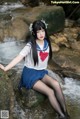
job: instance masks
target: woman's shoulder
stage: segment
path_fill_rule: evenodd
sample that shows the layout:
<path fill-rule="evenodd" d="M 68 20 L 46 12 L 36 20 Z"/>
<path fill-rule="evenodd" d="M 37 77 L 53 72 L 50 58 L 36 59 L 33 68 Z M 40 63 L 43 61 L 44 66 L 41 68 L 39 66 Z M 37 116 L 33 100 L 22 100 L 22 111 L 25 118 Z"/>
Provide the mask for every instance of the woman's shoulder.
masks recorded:
<path fill-rule="evenodd" d="M 30 41 L 26 43 L 26 46 L 30 46 L 31 48 L 31 42 Z"/>

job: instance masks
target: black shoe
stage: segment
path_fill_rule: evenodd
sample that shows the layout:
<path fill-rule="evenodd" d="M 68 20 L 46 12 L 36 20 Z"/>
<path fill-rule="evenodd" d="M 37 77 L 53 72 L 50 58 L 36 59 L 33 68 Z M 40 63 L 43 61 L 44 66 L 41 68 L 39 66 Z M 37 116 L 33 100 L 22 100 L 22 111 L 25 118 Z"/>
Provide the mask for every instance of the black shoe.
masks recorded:
<path fill-rule="evenodd" d="M 67 111 L 64 113 L 67 119 L 70 119 L 70 116 L 68 112 Z"/>
<path fill-rule="evenodd" d="M 62 117 L 64 116 L 59 116 L 58 119 L 67 119 L 66 116 Z"/>
<path fill-rule="evenodd" d="M 67 118 L 68 119 L 70 119 L 70 116 L 67 112 L 65 115 Z"/>

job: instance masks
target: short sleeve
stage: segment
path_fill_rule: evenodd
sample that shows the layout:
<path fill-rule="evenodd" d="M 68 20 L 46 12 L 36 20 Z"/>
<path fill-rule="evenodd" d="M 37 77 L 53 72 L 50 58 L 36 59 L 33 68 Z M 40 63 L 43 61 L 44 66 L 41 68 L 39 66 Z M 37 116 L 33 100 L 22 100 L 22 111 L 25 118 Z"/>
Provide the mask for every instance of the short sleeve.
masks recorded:
<path fill-rule="evenodd" d="M 19 54 L 25 57 L 26 55 L 27 57 L 28 53 L 30 53 L 31 48 L 31 44 L 29 43 L 28 42 L 24 48 L 23 48 Z"/>

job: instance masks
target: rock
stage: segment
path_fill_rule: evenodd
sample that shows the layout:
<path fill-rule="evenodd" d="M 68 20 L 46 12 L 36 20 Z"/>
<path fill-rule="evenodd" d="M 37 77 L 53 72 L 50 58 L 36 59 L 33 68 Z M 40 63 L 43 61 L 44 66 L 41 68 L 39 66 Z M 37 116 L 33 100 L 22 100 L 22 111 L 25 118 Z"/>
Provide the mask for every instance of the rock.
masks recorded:
<path fill-rule="evenodd" d="M 0 28 L 0 41 L 3 41 L 4 36 L 3 33 L 4 32 L 2 28 Z"/>
<path fill-rule="evenodd" d="M 21 76 L 20 72 L 19 74 L 16 74 L 14 70 L 10 72 L 9 72 L 8 76 L 10 76 L 8 77 L 12 79 L 10 80 L 14 83 L 11 84 L 13 84 L 13 88 L 15 93 L 16 99 L 21 107 L 24 109 L 25 107 L 25 109 L 28 108 L 35 107 L 42 103 L 44 103 L 44 101 L 48 98 L 44 97 L 46 96 L 33 90 L 32 89 L 28 90 L 27 89 L 23 87 L 20 92 L 18 89 L 19 81 L 21 77 Z M 49 74 L 49 76 L 50 76 L 55 79 L 61 83 L 62 82 L 63 84 L 63 81 L 60 77 L 59 75 L 54 72 L 53 72 L 49 69 L 47 69 Z"/>
<path fill-rule="evenodd" d="M 9 72 L 8 76 L 11 80 L 13 85 L 12 84 L 14 92 L 16 99 L 20 106 L 24 109 L 38 106 L 39 104 L 45 101 L 46 97 L 44 95 L 33 90 L 32 89 L 28 90 L 27 89 L 23 87 L 20 92 L 18 89 L 19 82 L 21 78 L 21 73 L 17 73 L 15 72 L 17 71 L 13 70 Z"/>
<path fill-rule="evenodd" d="M 62 76 L 67 76 L 68 77 L 80 79 L 80 53 L 74 50 L 73 50 L 66 48 L 61 48 L 59 52 L 55 52 L 53 56 L 53 62 L 54 62 L 60 67 L 57 67 L 56 71 L 62 74 L 64 75 Z M 53 66 L 53 71 L 54 69 L 54 64 Z"/>
<path fill-rule="evenodd" d="M 63 30 L 64 26 L 65 18 L 65 14 L 63 8 L 59 6 L 54 6 L 50 7 L 52 6 L 48 7 L 50 6 L 46 7 L 44 11 L 40 14 L 39 13 L 38 19 L 44 19 L 45 20 L 48 25 L 49 23 L 48 28 L 48 32 L 50 36 L 52 34 L 60 31 Z"/>
<path fill-rule="evenodd" d="M 48 69 L 47 68 L 48 72 L 48 75 L 54 79 L 61 83 L 64 83 L 62 78 L 56 73 Z"/>
<path fill-rule="evenodd" d="M 70 47 L 70 46 L 67 39 L 66 34 L 64 35 L 63 33 L 63 35 L 60 33 L 56 33 L 58 34 L 52 35 L 50 37 L 52 43 L 52 47 L 53 53 L 55 51 L 59 51 L 59 46 L 63 46 Z"/>
<path fill-rule="evenodd" d="M 0 0 L 0 3 L 11 2 L 17 2 L 19 0 Z"/>
<path fill-rule="evenodd" d="M 79 32 L 77 37 L 77 41 L 80 41 L 80 32 Z"/>
<path fill-rule="evenodd" d="M 76 22 L 77 26 L 79 26 L 80 28 L 80 18 L 78 18 Z"/>
<path fill-rule="evenodd" d="M 26 6 L 30 6 L 33 7 L 39 6 L 39 0 L 33 0 L 35 1 L 31 0 L 20 0 L 22 3 L 23 4 Z"/>
<path fill-rule="evenodd" d="M 77 26 L 76 28 L 74 27 L 70 28 L 64 28 L 64 32 L 66 35 L 66 37 L 69 42 L 73 42 L 76 41 L 77 37 L 78 37 L 79 29 Z"/>
<path fill-rule="evenodd" d="M 22 10 L 22 14 L 20 9 L 19 8 L 20 12 L 19 13 L 18 9 L 14 11 L 13 10 L 14 14 L 17 12 L 19 16 L 20 17 L 24 18 L 27 22 L 29 24 L 38 19 L 41 20 L 39 19 L 43 19 L 47 22 L 46 23 L 50 24 L 48 26 L 48 31 L 50 34 L 55 32 L 60 31 L 64 28 L 65 16 L 65 14 L 63 8 L 59 6 L 47 6 L 45 5 L 36 7 L 32 8 L 29 8 L 29 7 L 24 10 Z"/>
<path fill-rule="evenodd" d="M 19 18 L 15 18 L 14 20 L 13 18 L 12 25 L 10 28 L 12 37 L 15 37 L 17 39 L 24 40 L 26 38 L 28 30 L 28 26 L 24 21 L 24 20 Z"/>
<path fill-rule="evenodd" d="M 11 81 L 10 80 L 6 74 L 7 73 L 5 73 L 0 70 L 0 110 L 8 110 L 10 115 L 9 114 L 10 119 L 13 119 L 13 115 L 14 101 L 14 94 Z"/>
<path fill-rule="evenodd" d="M 32 89 L 28 90 L 26 88 L 22 88 L 21 91 L 17 90 L 15 90 L 15 94 L 17 101 L 19 104 L 23 109 L 35 107 L 39 105 L 40 105 L 40 103 L 44 102 L 46 98 L 44 95 L 33 90 Z"/>
<path fill-rule="evenodd" d="M 74 50 L 76 50 L 80 52 L 80 41 L 76 41 L 72 43 L 71 44 L 71 48 Z"/>
<path fill-rule="evenodd" d="M 54 43 L 59 44 L 62 42 L 67 42 L 67 38 L 63 35 L 60 33 L 56 33 L 58 34 L 53 34 L 55 35 L 51 36 L 50 37 Z"/>
<path fill-rule="evenodd" d="M 73 26 L 75 21 L 74 20 L 66 19 L 65 20 L 65 27 L 72 27 Z"/>
<path fill-rule="evenodd" d="M 23 19 L 15 17 L 17 18 L 14 19 L 10 21 L 12 22 L 8 22 L 5 24 L 1 24 L 0 35 L 1 42 L 3 40 L 5 40 L 3 39 L 9 37 L 14 38 L 18 40 L 22 40 L 26 39 L 26 37 L 28 33 L 29 30 L 27 29 L 29 29 L 27 24 L 26 23 Z"/>
<path fill-rule="evenodd" d="M 59 46 L 57 44 L 53 43 L 51 43 L 53 53 L 54 52 L 56 52 L 60 50 Z"/>
<path fill-rule="evenodd" d="M 55 33 L 59 31 L 63 30 L 64 26 L 65 17 L 63 8 L 58 6 L 48 6 L 47 8 L 45 4 L 43 7 L 41 6 L 33 8 L 28 8 L 30 7 L 21 9 L 20 8 L 12 11 L 12 16 L 10 16 L 9 21 L 5 22 L 5 24 L 3 26 L 2 31 L 4 31 L 1 36 L 3 37 L 1 37 L 2 41 L 5 37 L 13 37 L 11 38 L 16 37 L 14 38 L 22 40 L 26 39 L 27 34 L 28 36 L 29 28 L 29 24 L 38 19 L 43 19 L 47 22 L 46 23 L 50 24 L 48 26 L 48 33 L 51 34 L 55 32 Z M 14 14 L 18 14 L 17 16 Z M 52 19 L 50 18 L 51 16 L 52 18 Z M 13 16 L 15 17 L 12 17 Z"/>

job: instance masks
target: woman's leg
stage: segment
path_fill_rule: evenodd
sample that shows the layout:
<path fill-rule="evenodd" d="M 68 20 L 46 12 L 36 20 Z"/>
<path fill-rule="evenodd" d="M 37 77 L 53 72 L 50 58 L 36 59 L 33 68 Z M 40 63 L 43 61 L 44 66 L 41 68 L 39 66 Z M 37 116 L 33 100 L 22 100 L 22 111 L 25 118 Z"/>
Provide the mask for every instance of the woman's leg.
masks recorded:
<path fill-rule="evenodd" d="M 38 81 L 34 84 L 33 89 L 37 91 L 46 95 L 47 97 L 48 95 L 48 98 L 52 106 L 58 114 L 62 116 L 63 118 L 64 116 L 64 115 L 60 108 L 60 107 L 57 100 L 56 99 L 53 89 L 52 89 L 45 84 L 40 80 Z"/>
<path fill-rule="evenodd" d="M 62 92 L 62 90 L 59 83 L 57 83 L 59 82 L 55 80 L 50 77 L 51 76 L 45 75 L 43 79 L 42 80 L 44 83 L 50 86 L 54 89 L 55 95 L 57 99 L 57 100 L 59 103 L 63 112 L 66 113 L 67 112 L 65 102 L 64 96 Z"/>

